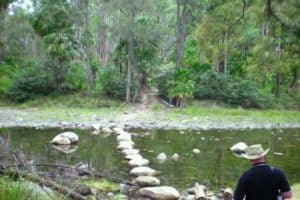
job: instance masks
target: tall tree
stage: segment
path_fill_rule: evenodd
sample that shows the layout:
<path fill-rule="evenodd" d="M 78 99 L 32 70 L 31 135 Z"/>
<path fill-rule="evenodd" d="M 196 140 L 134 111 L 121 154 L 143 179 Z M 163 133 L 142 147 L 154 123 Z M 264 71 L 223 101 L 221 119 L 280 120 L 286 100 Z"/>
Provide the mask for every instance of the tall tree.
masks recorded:
<path fill-rule="evenodd" d="M 5 34 L 4 36 L 5 30 L 5 18 L 7 10 L 8 7 L 10 3 L 11 3 L 16 0 L 1 0 L 0 3 L 0 63 L 2 62 L 4 58 L 5 46 Z"/>
<path fill-rule="evenodd" d="M 182 0 L 182 2 L 181 4 L 181 0 L 177 0 L 177 30 L 176 45 L 177 43 L 176 50 L 176 68 L 179 68 L 181 64 L 183 55 L 185 38 L 186 28 L 186 24 L 187 8 L 188 0 Z"/>
<path fill-rule="evenodd" d="M 93 85 L 93 79 L 91 65 L 91 38 L 92 40 L 90 29 L 89 7 L 89 0 L 85 0 L 85 4 L 84 8 L 85 8 L 84 16 L 85 20 L 84 19 L 85 27 L 85 39 L 84 37 L 85 43 L 85 62 L 86 72 L 87 90 L 87 95 L 90 96 L 92 95 Z"/>

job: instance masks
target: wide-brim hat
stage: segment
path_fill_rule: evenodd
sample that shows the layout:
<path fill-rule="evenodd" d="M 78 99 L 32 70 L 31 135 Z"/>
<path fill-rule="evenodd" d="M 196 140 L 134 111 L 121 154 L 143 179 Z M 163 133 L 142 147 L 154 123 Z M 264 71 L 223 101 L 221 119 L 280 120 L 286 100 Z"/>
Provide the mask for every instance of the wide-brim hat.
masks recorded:
<path fill-rule="evenodd" d="M 265 150 L 263 148 L 261 144 L 256 144 L 254 145 L 249 146 L 245 149 L 245 153 L 241 154 L 242 157 L 250 160 L 255 160 L 264 156 L 268 153 L 270 149 L 269 148 Z"/>

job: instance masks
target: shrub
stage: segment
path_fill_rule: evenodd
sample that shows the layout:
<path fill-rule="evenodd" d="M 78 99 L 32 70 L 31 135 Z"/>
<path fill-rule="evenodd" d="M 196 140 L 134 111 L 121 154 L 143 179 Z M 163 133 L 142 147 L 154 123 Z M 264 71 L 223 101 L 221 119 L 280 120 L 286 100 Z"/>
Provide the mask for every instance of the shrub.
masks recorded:
<path fill-rule="evenodd" d="M 167 81 L 168 97 L 171 99 L 176 98 L 177 100 L 176 106 L 180 106 L 181 102 L 188 98 L 193 96 L 195 86 L 195 82 L 192 77 L 190 70 L 187 68 L 180 68 L 176 70 L 176 71 L 173 78 Z M 179 99 L 179 103 L 178 101 Z"/>
<path fill-rule="evenodd" d="M 162 72 L 157 76 L 153 79 L 155 84 L 159 90 L 160 97 L 161 96 L 166 98 L 168 95 L 168 87 L 167 83 L 169 79 L 170 81 L 174 76 L 174 69 L 172 69 L 168 68 Z"/>
<path fill-rule="evenodd" d="M 209 99 L 222 100 L 224 94 L 225 86 L 225 78 L 221 75 L 216 72 L 210 70 L 195 78 L 197 79 L 196 80 L 196 84 L 194 96 L 198 99 Z"/>
<path fill-rule="evenodd" d="M 4 96 L 7 95 L 8 91 L 11 86 L 13 81 L 12 78 L 12 73 L 11 66 L 7 64 L 4 64 L 0 65 L 0 96 Z"/>
<path fill-rule="evenodd" d="M 106 95 L 110 97 L 122 100 L 124 100 L 126 92 L 126 80 L 121 73 L 116 73 L 116 72 L 113 67 L 109 67 L 100 72 L 100 82 L 103 90 Z"/>
<path fill-rule="evenodd" d="M 21 102 L 25 101 L 29 99 L 33 99 L 37 97 L 47 95 L 54 91 L 54 82 L 49 75 L 44 72 L 43 71 L 36 68 L 29 68 L 17 74 L 12 85 L 9 90 L 9 96 L 15 101 Z"/>
<path fill-rule="evenodd" d="M 68 68 L 68 70 L 64 80 L 60 87 L 61 87 L 60 89 L 64 94 L 72 92 L 81 91 L 83 91 L 86 87 L 85 69 L 83 66 L 78 63 L 74 63 L 74 65 Z"/>

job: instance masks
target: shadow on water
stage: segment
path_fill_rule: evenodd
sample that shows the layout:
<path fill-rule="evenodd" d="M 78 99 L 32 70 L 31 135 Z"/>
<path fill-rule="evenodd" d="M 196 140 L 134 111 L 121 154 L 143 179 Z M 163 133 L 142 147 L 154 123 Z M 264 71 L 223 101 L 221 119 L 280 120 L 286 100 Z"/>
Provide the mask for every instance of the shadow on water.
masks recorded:
<path fill-rule="evenodd" d="M 273 164 L 274 166 L 278 166 L 284 170 L 291 184 L 299 182 L 300 178 L 300 159 L 299 155 L 300 151 L 300 129 L 289 129 L 287 130 L 246 130 L 240 131 L 222 130 L 215 130 L 196 132 L 165 131 L 159 130 L 153 131 L 147 134 L 134 138 L 137 145 L 143 155 L 151 160 L 151 167 L 161 171 L 161 179 L 166 184 L 170 184 L 182 189 L 192 186 L 196 182 L 208 185 L 211 189 L 218 189 L 223 186 L 229 186 L 234 188 L 239 177 L 244 171 L 250 167 L 250 163 L 246 160 L 235 156 L 230 152 L 229 148 L 234 144 L 238 142 L 243 141 L 249 144 L 262 144 L 265 148 L 270 147 L 270 151 L 267 158 L 268 162 Z M 168 156 L 168 160 L 164 163 L 160 163 L 156 158 L 160 152 L 165 152 Z M 176 162 L 170 157 L 175 153 L 179 154 L 179 158 Z M 192 151 L 195 147 L 202 151 L 198 154 L 194 154 Z"/>

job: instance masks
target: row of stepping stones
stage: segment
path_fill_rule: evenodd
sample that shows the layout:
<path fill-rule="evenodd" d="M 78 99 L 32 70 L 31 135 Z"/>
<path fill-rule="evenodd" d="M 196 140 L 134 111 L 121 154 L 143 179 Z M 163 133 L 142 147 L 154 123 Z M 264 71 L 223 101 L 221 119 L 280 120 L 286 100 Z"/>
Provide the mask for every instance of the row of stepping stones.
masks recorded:
<path fill-rule="evenodd" d="M 149 160 L 143 157 L 138 149 L 134 148 L 135 144 L 132 140 L 132 134 L 126 131 L 121 127 L 116 127 L 112 130 L 116 133 L 117 137 L 118 147 L 117 145 L 118 150 L 122 153 L 125 159 L 128 160 L 128 164 L 130 168 L 130 175 L 134 177 L 135 183 L 141 187 L 139 191 L 140 199 L 157 199 L 161 200 L 174 199 L 179 199 L 180 194 L 175 188 L 168 186 L 160 186 L 161 182 L 155 175 L 157 174 L 156 170 L 149 167 Z"/>

